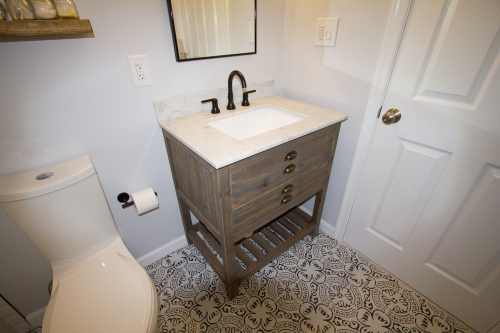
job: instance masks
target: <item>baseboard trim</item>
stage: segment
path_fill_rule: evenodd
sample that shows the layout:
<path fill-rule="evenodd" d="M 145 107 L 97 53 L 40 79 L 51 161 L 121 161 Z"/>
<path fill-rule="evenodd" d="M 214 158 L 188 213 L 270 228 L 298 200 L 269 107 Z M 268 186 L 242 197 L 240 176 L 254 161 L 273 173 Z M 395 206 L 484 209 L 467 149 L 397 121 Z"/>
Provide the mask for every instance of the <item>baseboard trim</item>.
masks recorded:
<path fill-rule="evenodd" d="M 184 234 L 170 242 L 165 244 L 162 246 L 136 259 L 143 268 L 149 265 L 171 253 L 187 245 L 187 240 Z"/>
<path fill-rule="evenodd" d="M 164 257 L 173 252 L 187 245 L 187 240 L 184 234 L 181 236 L 166 244 L 136 259 L 142 267 L 145 267 Z M 334 237 L 334 226 L 322 219 L 321 220 L 320 225 L 320 229 L 329 235 Z M 305 208 L 304 206 L 298 207 L 308 214 L 312 216 L 312 212 Z"/>
<path fill-rule="evenodd" d="M 37 327 L 42 325 L 44 316 L 46 311 L 47 306 L 46 308 L 46 306 L 42 308 L 37 310 L 26 316 L 26 321 L 28 321 L 33 327 Z"/>
<path fill-rule="evenodd" d="M 334 231 L 335 231 L 335 227 L 329 223 L 322 219 L 321 218 L 320 225 L 320 229 L 330 236 L 334 238 L 335 238 Z M 300 206 L 299 209 L 300 209 L 308 214 L 312 216 L 313 213 L 309 210 L 303 206 Z"/>

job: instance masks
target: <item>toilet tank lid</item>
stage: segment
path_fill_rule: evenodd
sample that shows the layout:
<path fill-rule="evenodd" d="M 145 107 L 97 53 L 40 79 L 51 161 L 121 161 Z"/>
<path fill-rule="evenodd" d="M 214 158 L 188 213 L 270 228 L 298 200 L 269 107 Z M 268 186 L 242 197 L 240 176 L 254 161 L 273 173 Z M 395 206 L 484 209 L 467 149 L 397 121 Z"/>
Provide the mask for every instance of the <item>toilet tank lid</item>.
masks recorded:
<path fill-rule="evenodd" d="M 5 202 L 21 200 L 35 197 L 59 190 L 82 180 L 95 173 L 95 169 L 89 156 L 84 156 L 79 158 L 27 172 L 16 174 L 4 177 L 0 177 L 0 203 Z"/>

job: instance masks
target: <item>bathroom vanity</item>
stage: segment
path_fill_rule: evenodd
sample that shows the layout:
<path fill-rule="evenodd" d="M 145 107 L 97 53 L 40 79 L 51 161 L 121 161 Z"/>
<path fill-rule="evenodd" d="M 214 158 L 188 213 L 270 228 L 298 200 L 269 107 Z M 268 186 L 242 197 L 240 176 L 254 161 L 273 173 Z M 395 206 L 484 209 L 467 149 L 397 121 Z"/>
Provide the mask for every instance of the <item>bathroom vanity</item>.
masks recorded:
<path fill-rule="evenodd" d="M 307 235 L 315 236 L 318 231 L 341 122 L 347 119 L 347 115 L 276 96 L 268 96 L 253 101 L 251 106 L 243 107 L 238 104 L 236 110 L 230 111 L 223 109 L 218 116 L 205 111 L 158 122 L 162 127 L 182 218 L 188 243 L 194 243 L 221 279 L 225 282 L 229 298 L 237 297 L 237 286 Z M 248 134 L 242 139 L 235 138 L 244 130 L 236 130 L 234 134 L 226 134 L 212 124 L 216 121 L 244 115 L 260 108 L 283 114 L 287 117 L 300 117 L 290 124 L 258 134 Z M 315 197 L 314 210 L 311 217 L 297 207 L 311 197 Z M 250 114 L 241 118 L 250 129 L 253 125 Z M 237 122 L 229 124 L 228 131 L 237 126 Z M 198 220 L 192 221 L 190 211 Z M 255 124 L 264 120 L 255 118 Z"/>

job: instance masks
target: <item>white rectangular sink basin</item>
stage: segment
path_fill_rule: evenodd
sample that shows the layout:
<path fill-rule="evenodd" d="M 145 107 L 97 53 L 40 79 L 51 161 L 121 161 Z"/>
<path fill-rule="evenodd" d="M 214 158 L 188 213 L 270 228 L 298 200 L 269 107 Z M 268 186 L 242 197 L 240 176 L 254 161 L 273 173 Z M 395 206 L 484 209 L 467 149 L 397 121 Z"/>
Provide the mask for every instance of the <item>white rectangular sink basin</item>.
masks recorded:
<path fill-rule="evenodd" d="M 209 125 L 238 140 L 246 139 L 300 121 L 306 118 L 307 116 L 281 108 L 271 105 L 264 105 L 236 113 L 211 119 L 206 121 Z"/>

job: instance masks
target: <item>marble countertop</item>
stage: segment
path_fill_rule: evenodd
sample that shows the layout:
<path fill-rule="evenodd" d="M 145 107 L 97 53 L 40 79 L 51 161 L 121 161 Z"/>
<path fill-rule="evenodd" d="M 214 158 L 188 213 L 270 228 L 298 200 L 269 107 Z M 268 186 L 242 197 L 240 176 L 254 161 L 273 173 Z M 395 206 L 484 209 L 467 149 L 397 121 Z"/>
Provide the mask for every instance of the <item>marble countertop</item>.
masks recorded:
<path fill-rule="evenodd" d="M 236 105 L 236 110 L 226 110 L 225 106 L 220 105 L 220 114 L 212 114 L 208 111 L 203 111 L 176 118 L 162 120 L 158 122 L 161 127 L 184 144 L 217 169 L 228 165 L 266 150 L 339 122 L 346 120 L 349 117 L 345 114 L 293 100 L 273 95 L 251 101 L 251 105 L 247 107 Z M 206 121 L 263 105 L 269 104 L 304 115 L 305 119 L 289 125 L 242 140 L 238 140 L 210 126 Z"/>

